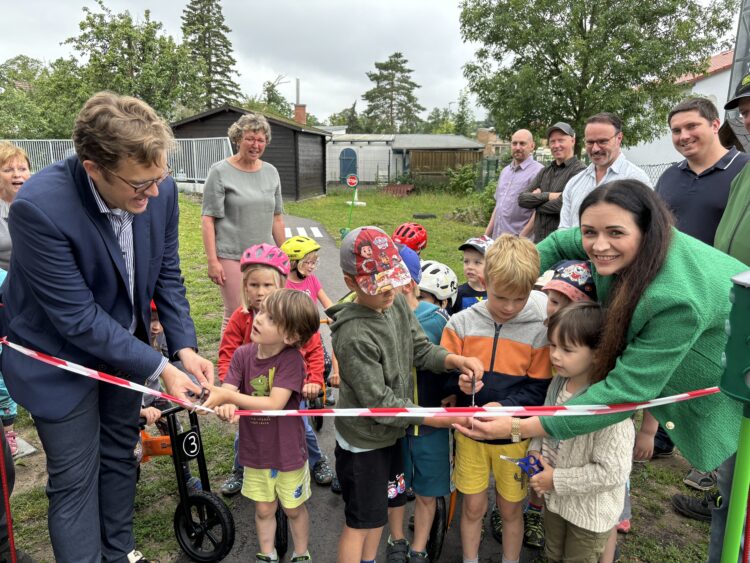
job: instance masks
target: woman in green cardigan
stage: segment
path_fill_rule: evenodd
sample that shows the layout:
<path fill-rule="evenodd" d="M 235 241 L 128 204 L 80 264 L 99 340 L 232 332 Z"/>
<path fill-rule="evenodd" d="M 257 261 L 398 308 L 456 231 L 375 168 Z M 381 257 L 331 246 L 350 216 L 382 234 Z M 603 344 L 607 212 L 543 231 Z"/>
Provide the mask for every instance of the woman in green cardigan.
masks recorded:
<path fill-rule="evenodd" d="M 669 209 L 653 191 L 637 180 L 614 181 L 594 190 L 580 206 L 580 228 L 557 231 L 538 245 L 543 271 L 562 259 L 591 259 L 597 293 L 607 308 L 607 321 L 597 359 L 598 382 L 569 404 L 610 404 L 648 400 L 718 385 L 722 371 L 721 357 L 726 344 L 725 323 L 730 310 L 729 294 L 732 276 L 747 269 L 741 262 L 673 228 Z M 724 500 L 722 507 L 713 511 L 709 560 L 719 562 L 741 415 L 741 405 L 721 393 L 707 397 L 653 408 L 650 413 L 661 423 L 687 460 L 696 468 L 707 471 L 719 467 L 719 488 Z M 512 429 L 523 438 L 549 435 L 561 440 L 591 432 L 629 417 L 629 412 L 604 416 L 558 417 L 529 417 L 519 421 L 506 417 L 474 421 L 473 428 L 456 424 L 456 428 L 469 437 L 482 439 L 511 437 Z"/>

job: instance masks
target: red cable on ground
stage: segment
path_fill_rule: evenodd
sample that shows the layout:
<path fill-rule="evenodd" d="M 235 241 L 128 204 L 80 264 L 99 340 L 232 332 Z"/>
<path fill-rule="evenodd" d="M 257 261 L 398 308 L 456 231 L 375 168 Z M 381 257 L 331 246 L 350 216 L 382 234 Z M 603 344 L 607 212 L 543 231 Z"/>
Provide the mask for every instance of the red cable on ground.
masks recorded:
<path fill-rule="evenodd" d="M 2 484 L 7 526 L 9 544 L 11 559 L 11 563 L 17 563 L 15 547 L 12 526 L 12 521 L 10 509 L 10 502 L 9 500 L 10 494 L 8 490 L 7 474 L 5 464 L 5 451 L 4 447 L 0 447 L 0 476 L 2 480 Z"/>

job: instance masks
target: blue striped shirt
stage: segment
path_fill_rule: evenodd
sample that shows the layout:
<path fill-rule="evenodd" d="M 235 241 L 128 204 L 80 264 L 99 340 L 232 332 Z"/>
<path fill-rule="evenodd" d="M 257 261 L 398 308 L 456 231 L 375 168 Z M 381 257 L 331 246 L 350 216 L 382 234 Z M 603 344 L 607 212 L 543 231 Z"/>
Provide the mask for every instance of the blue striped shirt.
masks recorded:
<path fill-rule="evenodd" d="M 106 204 L 89 176 L 89 184 L 100 213 L 105 214 L 117 240 L 125 263 L 128 281 L 128 291 L 132 307 L 132 317 L 129 332 L 134 335 L 137 325 L 137 319 L 134 301 L 134 247 L 132 226 L 135 215 L 122 209 L 112 209 Z M 165 356 L 155 371 L 146 381 L 153 381 L 160 375 L 169 360 Z"/>

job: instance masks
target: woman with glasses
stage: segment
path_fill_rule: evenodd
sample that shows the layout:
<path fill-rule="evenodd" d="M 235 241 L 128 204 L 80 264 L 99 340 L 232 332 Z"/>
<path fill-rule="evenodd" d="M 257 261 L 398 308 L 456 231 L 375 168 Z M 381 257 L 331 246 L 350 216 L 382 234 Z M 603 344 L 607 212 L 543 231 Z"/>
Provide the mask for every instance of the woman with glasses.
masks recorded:
<path fill-rule="evenodd" d="M 241 285 L 240 257 L 244 249 L 254 245 L 264 243 L 280 246 L 284 240 L 283 206 L 279 173 L 274 166 L 260 159 L 271 140 L 271 129 L 266 118 L 259 114 L 250 113 L 243 116 L 228 129 L 228 136 L 237 149 L 237 153 L 213 165 L 204 184 L 202 216 L 202 235 L 208 263 L 208 277 L 220 287 L 224 306 L 223 331 L 231 315 L 240 305 Z"/>

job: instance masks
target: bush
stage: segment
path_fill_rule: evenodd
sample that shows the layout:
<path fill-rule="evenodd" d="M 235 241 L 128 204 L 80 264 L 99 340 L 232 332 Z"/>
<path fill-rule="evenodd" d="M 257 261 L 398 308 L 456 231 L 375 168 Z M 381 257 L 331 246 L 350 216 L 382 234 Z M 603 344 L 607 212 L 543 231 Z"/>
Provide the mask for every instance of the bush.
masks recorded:
<path fill-rule="evenodd" d="M 465 223 L 478 226 L 487 226 L 495 206 L 495 201 L 494 196 L 496 188 L 496 179 L 491 177 L 481 192 L 472 192 L 466 206 L 458 208 L 450 215 L 452 219 Z"/>
<path fill-rule="evenodd" d="M 449 179 L 445 190 L 452 195 L 466 196 L 474 194 L 476 189 L 477 177 L 477 167 L 473 164 L 467 164 L 457 168 L 447 170 Z"/>

